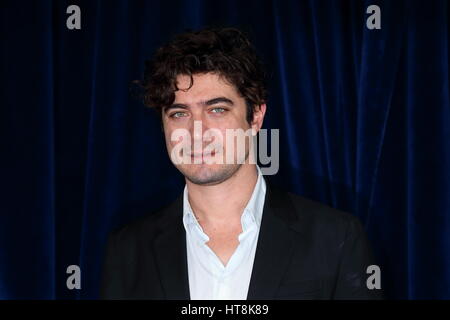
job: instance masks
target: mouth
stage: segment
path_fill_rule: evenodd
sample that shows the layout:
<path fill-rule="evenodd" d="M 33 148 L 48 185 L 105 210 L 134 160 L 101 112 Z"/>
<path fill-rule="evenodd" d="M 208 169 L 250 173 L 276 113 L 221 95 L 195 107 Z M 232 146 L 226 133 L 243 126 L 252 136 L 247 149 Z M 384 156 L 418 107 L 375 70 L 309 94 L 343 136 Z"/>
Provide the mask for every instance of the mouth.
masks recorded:
<path fill-rule="evenodd" d="M 215 156 L 215 150 L 212 151 L 207 153 L 188 153 L 187 155 L 191 157 L 191 159 L 198 158 L 205 158 Z"/>

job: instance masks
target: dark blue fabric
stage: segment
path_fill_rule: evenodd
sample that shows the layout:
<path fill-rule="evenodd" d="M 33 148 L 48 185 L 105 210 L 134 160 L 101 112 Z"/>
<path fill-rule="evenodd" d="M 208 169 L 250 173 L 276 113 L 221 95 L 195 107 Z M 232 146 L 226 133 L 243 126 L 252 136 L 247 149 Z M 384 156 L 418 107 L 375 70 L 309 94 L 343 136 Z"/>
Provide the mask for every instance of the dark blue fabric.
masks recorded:
<path fill-rule="evenodd" d="M 270 93 L 265 128 L 280 128 L 281 155 L 279 174 L 268 178 L 283 188 L 350 212 L 363 220 L 382 272 L 382 284 L 387 298 L 450 298 L 450 114 L 449 91 L 449 6 L 447 1 L 262 1 L 16 1 L 8 0 L 1 3 L 1 68 L 0 123 L 1 141 L 0 262 L 0 299 L 97 299 L 102 257 L 107 233 L 112 229 L 172 201 L 183 188 L 183 179 L 169 161 L 157 116 L 129 94 L 129 83 L 142 76 L 144 62 L 161 43 L 177 32 L 213 25 L 237 26 L 251 32 L 256 46 L 271 70 Z M 74 263 L 82 269 L 82 290 L 66 289 L 66 268 Z M 67 30 L 65 9 L 73 3 L 81 7 L 81 30 Z M 381 6 L 382 30 L 368 30 L 366 8 L 372 4 Z"/>

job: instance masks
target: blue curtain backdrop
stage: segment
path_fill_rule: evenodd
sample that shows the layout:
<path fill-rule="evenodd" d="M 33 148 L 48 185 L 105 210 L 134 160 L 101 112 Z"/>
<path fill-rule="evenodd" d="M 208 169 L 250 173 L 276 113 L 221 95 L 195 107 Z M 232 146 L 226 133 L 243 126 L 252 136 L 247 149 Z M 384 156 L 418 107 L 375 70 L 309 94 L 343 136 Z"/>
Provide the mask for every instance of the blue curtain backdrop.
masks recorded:
<path fill-rule="evenodd" d="M 450 114 L 449 91 L 449 5 L 447 1 L 265 1 L 261 0 L 247 1 L 9 1 L 1 2 L 1 38 L 0 128 L 1 132 L 0 267 L 0 299 L 97 299 L 103 251 L 108 231 L 170 202 L 182 191 L 183 179 L 169 161 L 157 116 L 130 95 L 129 83 L 142 76 L 144 62 L 160 44 L 176 33 L 205 26 L 236 26 L 249 31 L 259 52 L 270 68 L 270 99 L 264 128 L 280 128 L 280 169 L 278 175 L 267 178 L 279 186 L 354 214 L 363 221 L 382 272 L 382 282 L 387 298 L 450 298 Z M 66 267 L 79 264 L 82 278 L 81 290 L 68 290 L 66 286 Z M 381 9 L 381 30 L 366 29 L 366 7 L 376 3 Z M 68 30 L 66 8 L 75 3 L 81 8 L 81 30 Z"/>

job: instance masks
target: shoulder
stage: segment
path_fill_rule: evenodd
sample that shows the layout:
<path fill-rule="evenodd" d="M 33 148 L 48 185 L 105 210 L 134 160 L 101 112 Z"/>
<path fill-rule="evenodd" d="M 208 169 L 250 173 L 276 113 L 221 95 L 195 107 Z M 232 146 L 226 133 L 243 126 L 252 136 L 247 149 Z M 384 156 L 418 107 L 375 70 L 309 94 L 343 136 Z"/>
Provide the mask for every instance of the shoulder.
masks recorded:
<path fill-rule="evenodd" d="M 294 231 L 294 238 L 297 244 L 301 246 L 307 244 L 308 248 L 307 252 L 314 252 L 314 256 L 322 262 L 323 270 L 328 270 L 326 265 L 335 265 L 335 262 L 340 261 L 345 257 L 353 261 L 359 261 L 358 259 L 366 261 L 371 261 L 370 254 L 370 248 L 364 228 L 359 218 L 349 213 L 332 207 L 326 204 L 289 192 L 284 191 L 284 202 L 288 203 L 282 207 L 287 211 L 290 211 L 289 228 Z M 372 264 L 364 262 L 364 265 Z"/>
<path fill-rule="evenodd" d="M 283 204 L 282 207 L 291 212 L 289 214 L 291 221 L 291 225 L 295 230 L 299 230 L 305 234 L 313 235 L 322 239 L 344 239 L 348 237 L 350 233 L 359 233 L 363 232 L 363 228 L 360 219 L 356 216 L 347 212 L 331 207 L 331 206 L 297 194 L 274 187 L 272 189 L 279 194 L 279 198 Z"/>
<path fill-rule="evenodd" d="M 179 195 L 174 201 L 160 208 L 145 214 L 123 225 L 118 227 L 111 231 L 109 237 L 113 239 L 117 243 L 129 243 L 130 241 L 134 241 L 138 239 L 148 239 L 158 234 L 160 230 L 169 225 L 176 219 L 182 219 L 182 199 Z"/>
<path fill-rule="evenodd" d="M 334 208 L 327 204 L 322 203 L 318 201 L 299 195 L 295 194 L 291 192 L 286 192 L 294 207 L 297 215 L 300 216 L 319 221 L 323 223 L 335 224 L 338 223 L 347 223 L 352 221 L 359 220 L 357 217 L 347 212 Z"/>

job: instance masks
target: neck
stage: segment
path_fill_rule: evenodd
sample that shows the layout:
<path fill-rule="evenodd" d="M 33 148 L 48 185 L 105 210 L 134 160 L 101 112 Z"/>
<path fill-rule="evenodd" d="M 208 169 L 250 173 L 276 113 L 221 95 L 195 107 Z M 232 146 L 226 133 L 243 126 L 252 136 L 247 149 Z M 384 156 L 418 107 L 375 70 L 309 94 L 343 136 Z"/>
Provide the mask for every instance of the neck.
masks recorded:
<path fill-rule="evenodd" d="M 236 173 L 228 179 L 219 184 L 209 186 L 197 185 L 187 180 L 186 181 L 189 202 L 199 222 L 203 224 L 219 226 L 219 225 L 240 224 L 240 219 L 243 211 L 250 199 L 257 181 L 258 175 L 256 165 L 252 164 L 242 164 Z"/>

